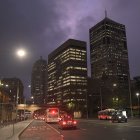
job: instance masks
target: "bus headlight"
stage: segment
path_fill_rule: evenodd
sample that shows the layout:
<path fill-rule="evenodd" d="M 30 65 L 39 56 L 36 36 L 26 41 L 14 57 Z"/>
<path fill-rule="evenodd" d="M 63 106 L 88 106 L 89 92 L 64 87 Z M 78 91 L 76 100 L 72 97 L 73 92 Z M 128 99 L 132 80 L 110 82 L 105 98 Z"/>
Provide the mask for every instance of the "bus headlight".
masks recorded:
<path fill-rule="evenodd" d="M 120 116 L 117 118 L 121 119 L 123 117 Z"/>

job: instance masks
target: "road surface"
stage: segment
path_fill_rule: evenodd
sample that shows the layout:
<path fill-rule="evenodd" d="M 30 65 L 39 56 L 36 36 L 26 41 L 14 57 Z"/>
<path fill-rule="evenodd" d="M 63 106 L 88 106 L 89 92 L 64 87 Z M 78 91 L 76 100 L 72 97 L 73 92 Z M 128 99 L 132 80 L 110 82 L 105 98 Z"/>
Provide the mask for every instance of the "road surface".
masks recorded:
<path fill-rule="evenodd" d="M 78 126 L 76 130 L 71 129 L 69 130 L 62 130 L 58 128 L 58 124 L 48 124 L 43 121 L 39 120 L 34 120 L 22 134 L 20 137 L 20 140 L 140 140 L 140 119 L 136 119 L 138 120 L 128 120 L 128 123 L 113 123 L 109 121 L 105 120 L 78 120 Z"/>

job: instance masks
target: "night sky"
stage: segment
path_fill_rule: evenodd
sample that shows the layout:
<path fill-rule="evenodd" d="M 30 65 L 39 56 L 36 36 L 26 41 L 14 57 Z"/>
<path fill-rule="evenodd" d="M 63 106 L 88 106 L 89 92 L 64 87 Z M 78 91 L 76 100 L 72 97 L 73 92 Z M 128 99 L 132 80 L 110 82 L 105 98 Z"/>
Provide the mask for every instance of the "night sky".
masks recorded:
<path fill-rule="evenodd" d="M 107 16 L 113 20 L 123 24 L 126 26 L 127 40 L 128 49 L 129 57 L 130 69 L 131 79 L 135 76 L 140 76 L 140 0 L 0 0 L 0 78 L 9 78 L 16 77 L 21 79 L 24 85 L 24 93 L 28 98 L 30 95 L 30 90 L 28 86 L 31 80 L 31 72 L 33 64 L 38 59 L 42 56 L 46 60 L 49 53 L 50 53 L 68 39 L 71 38 L 82 40 L 87 42 L 88 52 L 88 61 L 89 59 L 89 29 L 105 17 L 105 8 L 107 11 Z M 27 52 L 26 57 L 21 59 L 17 57 L 15 52 L 19 48 L 24 48 Z"/>

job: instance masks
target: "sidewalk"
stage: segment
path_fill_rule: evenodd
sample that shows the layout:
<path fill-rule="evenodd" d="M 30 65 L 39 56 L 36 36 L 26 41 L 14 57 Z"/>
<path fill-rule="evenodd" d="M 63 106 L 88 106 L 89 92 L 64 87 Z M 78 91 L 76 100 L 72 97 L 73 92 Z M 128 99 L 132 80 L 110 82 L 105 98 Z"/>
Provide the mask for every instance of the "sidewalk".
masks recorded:
<path fill-rule="evenodd" d="M 32 121 L 33 120 L 27 120 L 25 121 L 20 122 L 13 124 L 9 125 L 2 128 L 0 128 L 0 140 L 18 140 L 19 138 L 18 137 L 23 131 Z"/>

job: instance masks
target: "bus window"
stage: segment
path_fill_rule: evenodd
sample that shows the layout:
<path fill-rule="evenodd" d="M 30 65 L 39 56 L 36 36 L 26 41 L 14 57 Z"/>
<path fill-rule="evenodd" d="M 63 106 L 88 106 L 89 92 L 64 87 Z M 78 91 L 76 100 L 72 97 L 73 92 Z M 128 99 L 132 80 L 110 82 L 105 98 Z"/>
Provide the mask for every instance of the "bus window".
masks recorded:
<path fill-rule="evenodd" d="M 59 120 L 60 116 L 59 112 L 59 108 L 50 108 L 46 109 L 46 115 L 45 120 L 47 123 L 52 122 L 56 122 L 56 124 Z"/>

